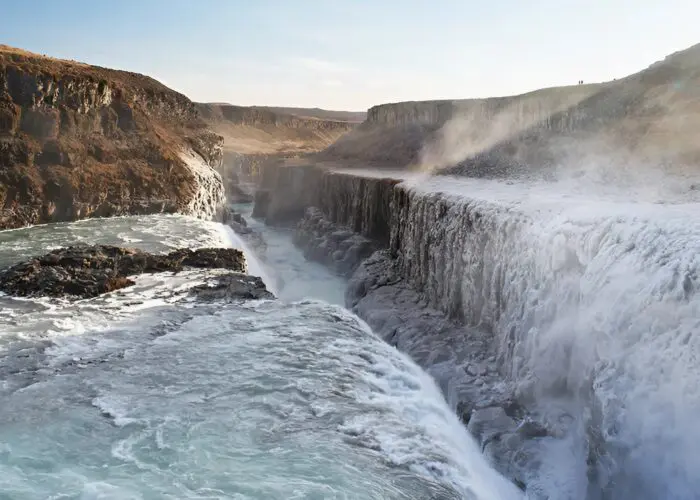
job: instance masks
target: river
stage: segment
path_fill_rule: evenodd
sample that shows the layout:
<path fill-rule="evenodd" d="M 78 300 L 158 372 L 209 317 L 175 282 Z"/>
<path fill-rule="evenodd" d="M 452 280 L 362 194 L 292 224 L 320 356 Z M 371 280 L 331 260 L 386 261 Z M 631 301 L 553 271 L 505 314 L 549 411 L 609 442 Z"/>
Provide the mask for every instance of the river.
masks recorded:
<path fill-rule="evenodd" d="M 178 216 L 144 216 L 82 221 L 0 232 L 0 267 L 60 246 L 82 243 L 120 244 L 158 252 L 177 247 L 234 246 L 246 249 L 251 274 L 260 274 L 280 300 L 224 304 L 199 303 L 187 297 L 186 290 L 206 278 L 206 270 L 138 277 L 135 286 L 92 300 L 0 298 L 0 498 L 17 499 L 477 499 L 520 498 L 521 492 L 491 468 L 430 377 L 406 356 L 379 339 L 363 322 L 342 307 L 344 282 L 317 265 L 305 261 L 285 232 L 266 230 L 267 258 L 261 262 L 230 230 L 219 224 Z"/>

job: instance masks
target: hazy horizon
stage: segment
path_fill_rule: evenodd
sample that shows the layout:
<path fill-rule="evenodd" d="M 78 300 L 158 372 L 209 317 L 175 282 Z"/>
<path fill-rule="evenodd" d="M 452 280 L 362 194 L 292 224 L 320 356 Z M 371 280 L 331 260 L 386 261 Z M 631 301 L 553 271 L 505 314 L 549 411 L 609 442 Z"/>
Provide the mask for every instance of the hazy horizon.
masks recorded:
<path fill-rule="evenodd" d="M 261 0 L 256 2 L 207 0 L 199 2 L 152 0 L 127 0 L 116 6 L 76 0 L 67 5 L 38 0 L 4 5 L 5 33 L 0 42 L 43 54 L 147 74 L 198 102 L 226 102 L 239 105 L 302 107 L 362 111 L 379 103 L 418 100 L 472 98 L 520 94 L 542 88 L 612 80 L 639 71 L 669 54 L 700 42 L 695 24 L 700 7 L 681 0 L 614 0 L 594 3 L 575 0 L 536 0 L 525 4 L 512 0 L 484 4 L 469 1 L 433 0 L 386 1 L 381 3 L 312 0 L 296 5 L 278 0 Z"/>

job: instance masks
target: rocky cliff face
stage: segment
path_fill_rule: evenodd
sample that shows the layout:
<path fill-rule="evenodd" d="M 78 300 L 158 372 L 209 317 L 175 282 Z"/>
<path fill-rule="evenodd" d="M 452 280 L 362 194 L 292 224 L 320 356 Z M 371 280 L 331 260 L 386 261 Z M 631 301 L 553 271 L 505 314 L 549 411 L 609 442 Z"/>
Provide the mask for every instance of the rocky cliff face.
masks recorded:
<path fill-rule="evenodd" d="M 494 181 L 437 177 L 401 182 L 376 175 L 361 177 L 311 166 L 300 168 L 286 166 L 267 173 L 266 196 L 260 211 L 274 222 L 287 221 L 312 205 L 298 225 L 297 240 L 308 256 L 344 273 L 355 267 L 352 232 L 369 236 L 382 250 L 363 262 L 352 277 L 346 296 L 347 303 L 374 331 L 430 371 L 498 469 L 524 486 L 533 498 L 574 497 L 581 487 L 601 493 L 601 498 L 618 498 L 632 490 L 640 498 L 655 498 L 664 493 L 644 489 L 661 485 L 679 469 L 683 477 L 680 488 L 695 492 L 698 486 L 690 462 L 684 462 L 693 453 L 669 424 L 688 411 L 687 403 L 672 398 L 674 380 L 659 374 L 674 372 L 696 378 L 695 348 L 686 347 L 695 323 L 700 286 L 692 264 L 700 228 L 691 222 L 694 205 L 667 207 L 644 203 L 631 210 L 629 203 L 606 202 L 605 210 L 597 211 L 598 203 L 574 194 L 564 194 L 543 184 L 525 187 Z M 551 449 L 574 449 L 562 480 L 573 490 L 549 489 L 537 479 L 563 473 Z M 663 467 L 649 477 L 643 471 L 663 455 Z M 653 407 L 660 417 L 651 427 L 643 409 Z M 695 433 L 694 424 L 683 424 L 682 434 Z M 640 463 L 632 456 L 636 449 L 644 452 Z"/>
<path fill-rule="evenodd" d="M 223 191 L 220 179 L 212 167 L 218 167 L 222 160 L 222 138 L 206 128 L 193 103 L 184 96 L 145 76 L 44 57 L 0 45 L 0 229 L 39 223 L 72 220 L 86 217 L 159 212 L 177 212 L 209 217 L 223 200 Z"/>
<path fill-rule="evenodd" d="M 606 174 L 625 171 L 631 176 L 640 169 L 663 168 L 673 173 L 696 172 L 700 159 L 700 150 L 694 132 L 700 124 L 700 44 L 672 55 L 644 70 L 624 78 L 605 83 L 544 89 L 518 96 L 444 101 L 408 102 L 379 105 L 369 109 L 366 121 L 354 131 L 342 137 L 322 154 L 323 159 L 341 160 L 349 166 L 404 167 L 479 177 L 501 177 L 532 176 L 556 178 L 604 170 Z"/>
<path fill-rule="evenodd" d="M 417 124 L 439 127 L 454 119 L 468 119 L 477 121 L 487 126 L 489 121 L 504 113 L 508 113 L 508 126 L 517 131 L 535 124 L 549 130 L 561 131 L 574 127 L 581 116 L 574 113 L 569 114 L 565 112 L 555 121 L 547 120 L 560 111 L 565 111 L 599 90 L 603 86 L 597 85 L 580 85 L 570 87 L 546 89 L 518 96 L 500 97 L 481 99 L 473 99 L 395 103 L 378 105 L 369 109 L 366 124 L 369 125 L 390 127 Z"/>
<path fill-rule="evenodd" d="M 285 127 L 292 129 L 306 129 L 312 131 L 348 131 L 354 127 L 356 123 L 342 120 L 321 119 L 285 113 L 266 108 L 220 104 L 198 103 L 197 107 L 203 118 L 212 122 L 225 121 L 235 125 L 243 125 L 256 127 L 265 126 Z"/>
<path fill-rule="evenodd" d="M 391 177 L 367 178 L 349 173 L 301 163 L 295 166 L 286 166 L 281 163 L 268 165 L 264 168 L 256 201 L 254 216 L 264 218 L 268 224 L 279 225 L 295 223 L 303 217 L 307 208 L 316 207 L 322 210 L 332 222 L 346 227 L 357 233 L 388 246 L 390 235 L 391 202 L 395 186 L 399 181 Z"/>
<path fill-rule="evenodd" d="M 581 85 L 571 87 L 543 90 L 520 96 L 476 99 L 391 103 L 374 106 L 368 110 L 366 121 L 353 132 L 343 137 L 324 152 L 323 156 L 329 158 L 339 158 L 377 166 L 429 166 L 462 160 L 469 153 L 477 153 L 492 146 L 498 142 L 533 127 L 559 133 L 574 129 L 584 116 L 575 109 L 580 102 L 599 90 L 600 86 L 590 85 Z"/>

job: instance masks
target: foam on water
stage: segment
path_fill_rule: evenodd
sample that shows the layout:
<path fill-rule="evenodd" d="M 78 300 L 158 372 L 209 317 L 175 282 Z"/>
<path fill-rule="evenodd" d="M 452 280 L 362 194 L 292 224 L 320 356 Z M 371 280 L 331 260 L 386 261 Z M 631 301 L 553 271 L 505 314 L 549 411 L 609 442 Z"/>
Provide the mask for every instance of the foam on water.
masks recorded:
<path fill-rule="evenodd" d="M 269 280 L 264 280 L 280 299 L 286 301 L 296 301 L 311 297 L 321 298 L 325 301 L 333 304 L 345 305 L 344 292 L 346 285 L 346 281 L 321 264 L 305 260 L 304 254 L 294 247 L 292 231 L 282 228 L 274 228 L 265 225 L 262 221 L 252 218 L 252 204 L 238 204 L 230 207 L 245 216 L 251 229 L 261 234 L 266 243 L 266 250 L 259 255 L 255 255 L 254 251 L 249 252 L 256 256 Z"/>
<path fill-rule="evenodd" d="M 246 258 L 247 268 L 247 273 L 261 278 L 268 289 L 277 296 L 279 292 L 276 281 L 272 276 L 270 271 L 244 241 L 235 233 L 231 227 L 222 225 L 222 230 L 229 246 L 242 250 Z"/>
<path fill-rule="evenodd" d="M 492 181 L 417 177 L 404 183 L 413 194 L 401 246 L 409 274 L 427 293 L 431 302 L 447 309 L 457 303 L 468 320 L 492 331 L 505 369 L 521 398 L 554 420 L 553 427 L 569 427 L 570 441 L 553 448 L 547 460 L 581 476 L 570 479 L 570 498 L 657 498 L 680 499 L 696 498 L 700 489 L 699 431 L 694 419 L 700 411 L 700 264 L 700 222 L 696 192 L 659 205 L 643 191 L 630 196 L 610 188 L 598 193 L 567 189 L 565 185 L 520 185 Z M 437 204 L 449 199 L 449 212 L 442 219 Z M 563 491 L 560 484 L 545 491 Z M 433 265 L 439 258 L 447 267 Z"/>
<path fill-rule="evenodd" d="M 487 467 L 475 444 L 455 419 L 432 381 L 407 359 L 385 344 L 341 308 L 311 302 L 289 305 L 272 302 L 252 306 L 194 307 L 185 316 L 180 308 L 151 311 L 151 315 L 95 333 L 87 329 L 80 335 L 54 337 L 43 353 L 46 359 L 30 384 L 5 393 L 0 418 L 0 438 L 7 450 L 0 458 L 0 488 L 14 498 L 82 495 L 87 498 L 149 498 L 168 495 L 180 498 L 346 498 L 475 498 L 518 498 L 518 490 Z M 156 324 L 166 325 L 154 336 Z"/>
<path fill-rule="evenodd" d="M 410 360 L 374 336 L 363 323 L 340 307 L 309 301 L 287 304 L 275 300 L 239 304 L 203 304 L 192 301 L 183 292 L 206 279 L 213 271 L 193 270 L 174 275 L 167 273 L 139 277 L 135 286 L 97 298 L 77 301 L 0 298 L 0 395 L 0 491 L 11 498 L 110 498 L 371 499 L 474 499 L 519 498 L 521 492 L 487 466 L 476 445 L 450 410 L 433 381 Z M 228 246 L 231 236 L 218 225 L 181 217 L 154 216 L 42 227 L 0 236 L 4 243 L 0 255 L 4 263 L 39 253 L 44 242 L 119 243 L 137 238 L 144 249 L 164 252 L 172 246 Z"/>

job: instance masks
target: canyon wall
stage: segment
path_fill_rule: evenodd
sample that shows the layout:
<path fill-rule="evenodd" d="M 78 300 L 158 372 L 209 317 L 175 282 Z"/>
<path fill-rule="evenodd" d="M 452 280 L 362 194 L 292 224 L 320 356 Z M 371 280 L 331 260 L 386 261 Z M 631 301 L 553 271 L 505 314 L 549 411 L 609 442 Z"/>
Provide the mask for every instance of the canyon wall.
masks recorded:
<path fill-rule="evenodd" d="M 519 96 L 476 99 L 392 103 L 375 106 L 368 110 L 366 121 L 354 132 L 344 137 L 324 151 L 323 157 L 360 161 L 377 166 L 434 166 L 439 163 L 442 167 L 451 161 L 462 160 L 467 152 L 478 153 L 496 144 L 533 127 L 557 133 L 566 132 L 575 128 L 582 119 L 582 113 L 575 108 L 579 103 L 599 90 L 599 85 L 579 85 L 575 86 L 541 90 Z"/>
<path fill-rule="evenodd" d="M 202 117 L 212 123 L 223 121 L 236 125 L 259 127 L 272 126 L 311 131 L 326 132 L 338 131 L 345 132 L 352 129 L 356 122 L 328 119 L 322 119 L 285 113 L 274 109 L 261 107 L 239 106 L 224 104 L 197 103 L 197 108 Z"/>
<path fill-rule="evenodd" d="M 345 226 L 353 231 L 388 246 L 390 231 L 391 203 L 395 186 L 399 181 L 389 176 L 382 176 L 378 178 L 368 178 L 351 173 L 324 168 L 314 164 L 308 164 L 302 160 L 295 165 L 287 165 L 283 162 L 266 165 L 263 169 L 256 201 L 255 216 L 262 218 L 270 225 L 284 225 L 298 221 L 309 207 L 317 207 L 330 217 L 331 222 Z"/>
<path fill-rule="evenodd" d="M 698 489 L 691 441 L 699 439 L 686 405 L 700 410 L 697 390 L 684 384 L 684 397 L 677 397 L 673 380 L 663 373 L 682 373 L 683 381 L 700 379 L 694 358 L 697 348 L 686 349 L 696 321 L 700 284 L 693 262 L 700 229 L 692 220 L 693 205 L 673 207 L 589 199 L 545 184 L 527 187 L 488 180 L 406 175 L 404 182 L 386 175 L 332 170 L 313 165 L 273 167 L 263 175 L 264 200 L 255 210 L 272 223 L 298 224 L 297 241 L 308 256 L 344 273 L 358 265 L 348 253 L 354 242 L 352 232 L 369 237 L 380 251 L 359 265 L 346 292 L 347 306 L 368 322 L 378 335 L 408 354 L 432 374 L 500 471 L 526 487 L 534 499 L 558 495 L 581 499 L 587 490 L 597 498 L 659 498 L 665 491 L 688 492 Z M 554 475 L 562 480 L 553 490 L 539 480 Z M 551 451 L 569 449 L 565 459 Z M 659 418 L 645 419 L 651 410 Z"/>
<path fill-rule="evenodd" d="M 271 224 L 297 225 L 295 240 L 307 256 L 350 278 L 345 304 L 371 325 L 373 331 L 428 370 L 496 468 L 525 489 L 529 498 L 692 498 L 700 488 L 694 444 L 700 437 L 693 417 L 700 409 L 697 327 L 700 308 L 700 282 L 697 258 L 700 227 L 696 222 L 699 148 L 695 135 L 700 123 L 700 45 L 672 55 L 639 73 L 605 84 L 549 89 L 511 98 L 388 104 L 369 109 L 367 120 L 314 158 L 263 167 L 254 212 Z"/>
<path fill-rule="evenodd" d="M 364 111 L 346 111 L 330 110 L 319 108 L 278 107 L 270 106 L 253 106 L 256 108 L 271 111 L 277 113 L 299 116 L 299 117 L 325 120 L 340 121 L 358 124 L 365 120 L 367 113 Z"/>
<path fill-rule="evenodd" d="M 327 147 L 357 125 L 359 115 L 364 118 L 365 114 L 324 110 L 320 109 L 248 107 L 216 103 L 197 103 L 197 110 L 211 128 L 224 137 L 224 157 L 219 171 L 223 178 L 228 198 L 231 202 L 251 202 L 255 184 L 260 180 L 265 165 L 312 154 Z"/>
<path fill-rule="evenodd" d="M 73 220 L 87 217 L 166 212 L 211 217 L 224 199 L 220 176 L 214 171 L 222 162 L 222 138 L 208 129 L 189 99 L 146 76 L 45 57 L 0 45 L 0 228 L 11 228 L 31 224 Z"/>
<path fill-rule="evenodd" d="M 199 114 L 212 129 L 224 137 L 224 152 L 248 155 L 274 155 L 281 158 L 290 158 L 318 151 L 326 147 L 356 126 L 357 122 L 306 116 L 282 112 L 274 108 L 235 106 L 229 104 L 200 103 L 196 105 Z M 315 111 L 309 109 L 309 114 Z M 326 110 L 316 110 L 319 113 Z"/>
<path fill-rule="evenodd" d="M 700 148 L 693 132 L 700 124 L 700 49 L 699 45 L 671 55 L 638 73 L 609 82 L 544 89 L 517 96 L 475 99 L 414 102 L 384 104 L 370 108 L 364 123 L 322 152 L 320 158 L 339 162 L 348 167 L 399 167 L 479 177 L 523 177 L 558 178 L 581 175 L 633 176 L 641 170 L 661 169 L 677 174 L 695 173 L 700 160 Z"/>

